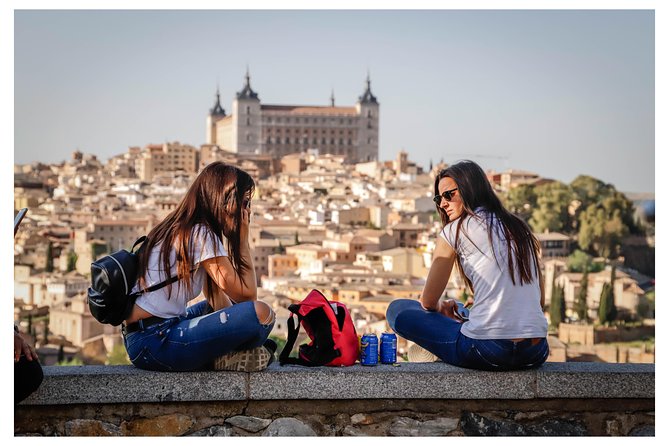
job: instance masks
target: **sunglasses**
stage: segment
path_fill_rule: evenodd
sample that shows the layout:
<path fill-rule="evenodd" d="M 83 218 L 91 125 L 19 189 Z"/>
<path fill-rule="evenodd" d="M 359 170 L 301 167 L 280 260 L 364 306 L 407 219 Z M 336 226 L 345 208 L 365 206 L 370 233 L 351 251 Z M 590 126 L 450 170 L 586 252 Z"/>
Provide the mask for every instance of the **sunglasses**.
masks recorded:
<path fill-rule="evenodd" d="M 441 194 L 433 197 L 433 200 L 438 207 L 441 203 L 442 198 L 446 200 L 447 201 L 451 201 L 453 194 L 458 188 L 456 188 L 449 190 L 445 191 Z"/>

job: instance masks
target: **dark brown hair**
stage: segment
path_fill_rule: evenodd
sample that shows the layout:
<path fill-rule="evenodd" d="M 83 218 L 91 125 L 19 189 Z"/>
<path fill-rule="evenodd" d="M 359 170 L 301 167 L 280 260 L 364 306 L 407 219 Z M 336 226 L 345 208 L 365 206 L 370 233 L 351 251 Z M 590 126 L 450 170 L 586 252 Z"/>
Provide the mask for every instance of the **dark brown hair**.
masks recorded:
<path fill-rule="evenodd" d="M 195 225 L 203 225 L 224 244 L 227 250 L 230 261 L 242 280 L 243 274 L 250 266 L 240 255 L 240 227 L 242 220 L 243 203 L 253 195 L 255 183 L 248 173 L 234 166 L 217 161 L 206 166 L 195 179 L 175 210 L 149 232 L 146 242 L 140 251 L 138 276 L 140 280 L 140 286 L 145 287 L 144 277 L 147 271 L 150 254 L 153 248 L 160 244 L 160 253 L 158 262 L 166 277 L 171 270 L 170 255 L 172 248 L 176 253 L 176 266 L 177 274 L 188 290 L 192 292 L 192 278 L 194 258 L 194 244 L 190 241 Z M 222 236 L 226 238 L 227 244 L 223 240 Z"/>
<path fill-rule="evenodd" d="M 434 186 L 435 196 L 439 194 L 438 184 L 442 178 L 449 177 L 456 183 L 463 205 L 463 212 L 457 223 L 454 248 L 457 252 L 459 236 L 461 231 L 469 238 L 462 227 L 463 221 L 466 217 L 481 219 L 474 211 L 480 207 L 484 208 L 489 212 L 487 221 L 488 237 L 492 246 L 492 232 L 494 228 L 494 218 L 497 218 L 501 226 L 503 238 L 506 242 L 508 257 L 508 267 L 512 282 L 517 283 L 514 271 L 518 272 L 520 284 L 530 283 L 535 275 L 539 278 L 541 274 L 539 260 L 540 245 L 530 228 L 523 220 L 506 210 L 490 184 L 484 172 L 478 164 L 469 160 L 463 160 L 440 171 L 435 179 Z M 473 286 L 470 279 L 466 277 L 458 255 L 457 262 L 458 270 L 469 288 L 473 292 Z M 438 204 L 437 209 L 444 227 L 449 221 L 449 217 Z M 493 254 L 497 260 L 493 248 Z M 514 266 L 514 256 L 516 261 Z"/>

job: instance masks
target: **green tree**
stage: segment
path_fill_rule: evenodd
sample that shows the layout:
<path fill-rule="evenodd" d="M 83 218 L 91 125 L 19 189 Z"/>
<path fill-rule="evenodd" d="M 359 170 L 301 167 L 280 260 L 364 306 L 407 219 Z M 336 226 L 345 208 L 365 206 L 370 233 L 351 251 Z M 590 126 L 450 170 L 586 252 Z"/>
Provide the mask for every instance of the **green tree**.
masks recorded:
<path fill-rule="evenodd" d="M 46 252 L 46 263 L 45 270 L 48 272 L 53 272 L 54 268 L 53 259 L 53 242 L 49 241 Z"/>
<path fill-rule="evenodd" d="M 91 253 L 93 260 L 97 260 L 102 254 L 110 252 L 108 245 L 105 243 L 91 242 L 90 247 L 91 245 Z"/>
<path fill-rule="evenodd" d="M 588 290 L 589 278 L 589 274 L 587 266 L 582 276 L 580 283 L 580 289 L 578 294 L 574 303 L 574 310 L 579 320 L 586 322 L 588 321 L 587 294 Z"/>
<path fill-rule="evenodd" d="M 64 362 L 65 358 L 64 351 L 64 347 L 62 343 L 59 347 L 57 357 L 57 363 L 61 363 Z"/>
<path fill-rule="evenodd" d="M 67 258 L 67 272 L 70 272 L 76 269 L 76 263 L 78 259 L 78 255 L 73 251 L 69 251 Z"/>
<path fill-rule="evenodd" d="M 532 211 L 532 215 L 529 222 L 534 232 L 542 232 L 546 231 L 555 232 L 568 232 L 570 227 L 570 220 L 568 211 L 572 196 L 570 189 L 564 184 L 557 181 L 538 186 L 534 190 L 537 197 L 536 206 Z"/>
<path fill-rule="evenodd" d="M 600 324 L 609 324 L 615 320 L 617 316 L 617 310 L 615 306 L 614 296 L 615 276 L 615 267 L 612 267 L 611 279 L 609 283 L 605 283 L 602 288 L 598 313 L 598 317 Z"/>
<path fill-rule="evenodd" d="M 47 317 L 44 321 L 43 339 L 43 343 L 47 345 L 49 341 L 48 337 L 49 333 L 49 320 Z"/>
<path fill-rule="evenodd" d="M 523 184 L 512 188 L 504 195 L 504 205 L 509 211 L 521 218 L 526 222 L 529 222 L 533 210 L 536 206 L 537 201 L 537 197 L 534 186 Z"/>
<path fill-rule="evenodd" d="M 59 366 L 79 366 L 84 365 L 84 363 L 80 358 L 76 357 L 73 357 L 68 360 L 64 359 L 63 361 L 60 361 L 56 364 Z"/>
<path fill-rule="evenodd" d="M 131 364 L 125 348 L 123 344 L 116 344 L 108 354 L 106 362 L 106 365 L 127 365 Z"/>
<path fill-rule="evenodd" d="M 623 198 L 621 194 L 616 194 L 598 203 L 589 205 L 580 215 L 580 227 L 578 235 L 578 244 L 581 249 L 593 251 L 598 255 L 607 258 L 613 258 L 617 256 L 622 240 L 630 231 L 629 227 L 625 222 L 625 216 L 627 204 L 627 200 Z"/>
<path fill-rule="evenodd" d="M 553 289 L 551 299 L 549 311 L 551 325 L 556 328 L 559 326 L 559 323 L 564 321 L 566 316 L 566 308 L 564 296 L 564 286 L 553 285 Z"/>
<path fill-rule="evenodd" d="M 655 308 L 655 291 L 650 291 L 640 298 L 637 308 L 637 313 L 638 317 L 643 318 L 654 318 Z"/>
<path fill-rule="evenodd" d="M 595 262 L 591 256 L 582 250 L 577 249 L 571 254 L 570 254 L 567 260 L 567 268 L 569 272 L 598 272 L 602 270 L 605 266 L 600 262 Z"/>
<path fill-rule="evenodd" d="M 586 175 L 580 175 L 569 184 L 572 191 L 574 200 L 576 201 L 575 213 L 574 217 L 576 225 L 576 231 L 578 231 L 580 222 L 579 220 L 580 214 L 592 204 L 595 204 L 607 197 L 611 196 L 615 190 L 613 186 L 593 177 Z"/>

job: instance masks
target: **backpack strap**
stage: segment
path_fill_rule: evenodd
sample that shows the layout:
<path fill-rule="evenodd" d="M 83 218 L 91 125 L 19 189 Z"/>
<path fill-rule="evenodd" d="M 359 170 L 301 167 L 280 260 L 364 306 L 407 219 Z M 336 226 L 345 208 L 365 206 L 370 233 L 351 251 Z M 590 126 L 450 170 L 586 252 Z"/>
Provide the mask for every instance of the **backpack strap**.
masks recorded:
<path fill-rule="evenodd" d="M 130 251 L 132 253 L 134 253 L 135 249 L 136 246 L 143 243 L 148 238 L 145 236 L 141 236 L 135 241 Z"/>
<path fill-rule="evenodd" d="M 280 365 L 291 364 L 291 365 L 312 366 L 317 365 L 298 357 L 299 358 L 289 357 L 289 356 L 293 348 L 300 330 L 301 322 L 302 317 L 298 314 L 299 304 L 293 304 L 287 308 L 296 314 L 297 318 L 297 326 L 292 316 L 287 320 L 288 326 L 288 334 L 287 341 L 279 357 Z"/>
<path fill-rule="evenodd" d="M 279 357 L 280 363 L 281 365 L 288 364 L 294 364 L 299 359 L 295 358 L 290 358 L 289 356 L 294 346 L 296 340 L 299 333 L 300 323 L 300 316 L 296 313 L 298 319 L 297 326 L 296 325 L 292 314 L 287 320 L 288 328 L 288 335 L 286 343 Z"/>
<path fill-rule="evenodd" d="M 138 297 L 142 294 L 155 291 L 160 289 L 166 286 L 176 282 L 180 279 L 177 275 L 169 278 L 162 282 L 153 285 L 145 290 L 141 290 L 133 294 L 133 296 Z M 147 240 L 147 236 L 143 235 L 136 240 L 133 245 L 130 252 L 137 254 L 142 250 L 144 246 L 143 243 Z M 137 251 L 135 253 L 135 248 L 137 245 L 141 245 Z M 191 270 L 191 274 L 192 273 L 197 270 L 197 267 Z"/>

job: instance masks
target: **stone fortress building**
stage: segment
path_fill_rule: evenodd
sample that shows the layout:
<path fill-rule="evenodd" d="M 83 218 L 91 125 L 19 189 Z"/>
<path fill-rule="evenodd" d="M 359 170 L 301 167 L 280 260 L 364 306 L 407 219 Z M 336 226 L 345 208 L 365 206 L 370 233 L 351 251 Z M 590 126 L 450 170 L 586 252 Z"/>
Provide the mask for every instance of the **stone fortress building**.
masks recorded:
<path fill-rule="evenodd" d="M 318 149 L 320 154 L 346 155 L 346 162 L 378 161 L 379 134 L 379 103 L 371 91 L 369 74 L 366 80 L 366 88 L 354 106 L 335 106 L 334 92 L 328 106 L 283 105 L 262 104 L 258 94 L 251 89 L 250 76 L 247 69 L 244 88 L 237 93 L 232 105 L 232 114 L 227 115 L 220 102 L 220 93 L 217 88 L 216 101 L 207 118 L 207 131 L 206 140 L 208 145 L 215 145 L 226 151 L 241 154 L 263 154 L 278 158 L 291 153 L 304 152 L 310 149 Z"/>

